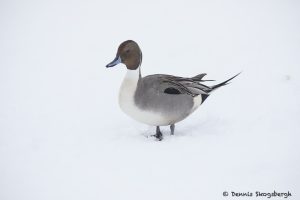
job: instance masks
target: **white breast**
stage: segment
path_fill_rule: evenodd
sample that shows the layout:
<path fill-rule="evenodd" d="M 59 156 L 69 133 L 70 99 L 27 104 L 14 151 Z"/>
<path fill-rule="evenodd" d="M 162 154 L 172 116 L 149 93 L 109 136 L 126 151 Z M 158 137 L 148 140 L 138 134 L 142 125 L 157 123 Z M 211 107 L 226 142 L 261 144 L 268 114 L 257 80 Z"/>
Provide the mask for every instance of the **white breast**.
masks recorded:
<path fill-rule="evenodd" d="M 143 110 L 136 106 L 135 102 L 134 101 L 134 96 L 139 78 L 139 71 L 138 69 L 136 70 L 128 70 L 126 75 L 121 86 L 119 94 L 119 104 L 122 110 L 128 115 L 134 119 L 138 121 L 149 125 L 156 126 L 169 125 L 170 123 L 170 119 L 168 119 L 160 113 L 153 112 L 145 110 Z"/>

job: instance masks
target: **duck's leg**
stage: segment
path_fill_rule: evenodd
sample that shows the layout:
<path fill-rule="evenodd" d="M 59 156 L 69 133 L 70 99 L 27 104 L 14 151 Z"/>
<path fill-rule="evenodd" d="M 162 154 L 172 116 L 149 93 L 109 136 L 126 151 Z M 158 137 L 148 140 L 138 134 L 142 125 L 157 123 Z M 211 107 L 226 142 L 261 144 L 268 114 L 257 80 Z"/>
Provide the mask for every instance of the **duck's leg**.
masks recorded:
<path fill-rule="evenodd" d="M 172 124 L 170 125 L 171 135 L 174 135 L 175 128 L 175 124 Z"/>
<path fill-rule="evenodd" d="M 160 127 L 158 126 L 156 126 L 156 132 L 155 136 L 160 142 L 163 138 L 163 136 L 160 130 Z"/>

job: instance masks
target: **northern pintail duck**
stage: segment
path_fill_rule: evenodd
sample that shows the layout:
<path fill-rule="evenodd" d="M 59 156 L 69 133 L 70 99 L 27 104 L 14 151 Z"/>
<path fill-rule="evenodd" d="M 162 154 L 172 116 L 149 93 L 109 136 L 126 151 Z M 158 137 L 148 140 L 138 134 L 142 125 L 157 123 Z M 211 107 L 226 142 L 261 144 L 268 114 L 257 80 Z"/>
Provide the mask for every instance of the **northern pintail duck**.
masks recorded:
<path fill-rule="evenodd" d="M 200 74 L 191 78 L 179 77 L 171 75 L 157 74 L 142 77 L 141 73 L 142 53 L 140 48 L 137 43 L 131 40 L 129 40 L 120 44 L 115 59 L 110 63 L 106 65 L 107 68 L 112 67 L 120 63 L 126 64 L 127 71 L 119 92 L 119 104 L 122 110 L 129 116 L 138 121 L 152 126 L 156 126 L 156 134 L 154 135 L 158 140 L 162 140 L 163 136 L 160 130 L 160 126 L 170 126 L 172 136 L 174 133 L 175 127 L 175 123 L 180 122 L 196 110 L 207 98 L 212 92 L 218 88 L 227 84 L 231 80 L 237 76 L 238 74 L 223 82 L 212 86 L 206 86 L 201 82 L 210 81 L 212 80 L 203 80 L 205 73 Z"/>

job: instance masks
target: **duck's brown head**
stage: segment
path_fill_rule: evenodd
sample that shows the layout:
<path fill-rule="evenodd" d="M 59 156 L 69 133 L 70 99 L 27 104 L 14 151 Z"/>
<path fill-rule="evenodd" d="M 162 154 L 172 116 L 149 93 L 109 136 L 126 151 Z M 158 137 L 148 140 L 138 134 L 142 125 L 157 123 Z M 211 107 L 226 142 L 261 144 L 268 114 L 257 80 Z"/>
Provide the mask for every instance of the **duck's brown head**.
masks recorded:
<path fill-rule="evenodd" d="M 115 59 L 110 63 L 106 65 L 107 68 L 112 67 L 120 63 L 122 63 L 126 65 L 127 69 L 132 70 L 136 70 L 140 65 L 142 61 L 142 53 L 137 43 L 131 40 L 128 40 L 122 43 L 121 43 L 118 49 Z"/>

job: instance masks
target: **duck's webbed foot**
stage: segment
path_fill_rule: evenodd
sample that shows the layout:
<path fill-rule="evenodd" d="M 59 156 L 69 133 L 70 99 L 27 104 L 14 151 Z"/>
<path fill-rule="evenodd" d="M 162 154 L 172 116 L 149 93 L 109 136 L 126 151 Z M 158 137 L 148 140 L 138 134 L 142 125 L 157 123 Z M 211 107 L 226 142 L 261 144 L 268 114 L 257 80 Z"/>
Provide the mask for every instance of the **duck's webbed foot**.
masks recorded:
<path fill-rule="evenodd" d="M 170 125 L 171 135 L 174 135 L 175 128 L 175 124 L 172 124 Z"/>
<path fill-rule="evenodd" d="M 156 137 L 158 141 L 161 141 L 163 138 L 162 131 L 161 133 L 160 128 L 158 125 L 156 128 L 156 134 L 155 135 L 151 135 L 155 137 Z"/>

